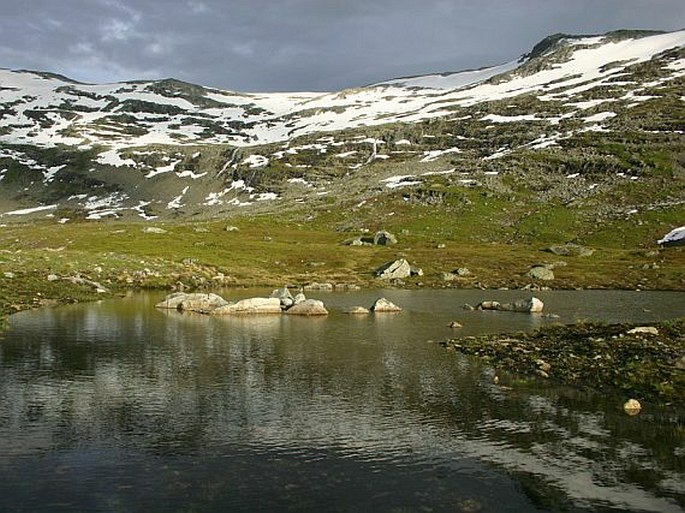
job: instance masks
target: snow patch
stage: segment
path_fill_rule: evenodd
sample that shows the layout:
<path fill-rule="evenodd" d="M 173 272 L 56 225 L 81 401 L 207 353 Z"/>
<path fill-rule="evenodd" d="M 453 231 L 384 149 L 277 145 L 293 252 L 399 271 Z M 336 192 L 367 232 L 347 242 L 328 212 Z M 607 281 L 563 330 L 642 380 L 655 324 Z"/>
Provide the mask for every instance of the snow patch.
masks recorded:
<path fill-rule="evenodd" d="M 57 203 L 52 205 L 42 206 L 36 207 L 17 210 L 6 212 L 0 215 L 26 215 L 44 211 L 56 209 L 58 207 Z"/>

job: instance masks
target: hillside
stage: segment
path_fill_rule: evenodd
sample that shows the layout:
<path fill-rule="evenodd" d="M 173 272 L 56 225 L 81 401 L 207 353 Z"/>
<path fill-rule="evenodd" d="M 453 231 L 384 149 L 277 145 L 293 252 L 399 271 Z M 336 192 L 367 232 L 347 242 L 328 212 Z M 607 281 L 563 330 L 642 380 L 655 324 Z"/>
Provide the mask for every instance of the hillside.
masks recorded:
<path fill-rule="evenodd" d="M 626 225 L 638 233 L 630 239 L 646 246 L 683 221 L 683 184 L 685 109 L 685 31 L 670 33 L 621 31 L 598 36 L 551 35 L 518 61 L 479 70 L 397 79 L 334 93 L 238 93 L 211 89 L 170 79 L 101 85 L 82 84 L 50 73 L 0 70 L 0 223 L 37 218 L 66 222 L 82 219 L 202 220 L 232 215 L 273 214 L 324 218 L 333 210 L 330 228 L 349 232 L 382 224 L 408 230 L 436 230 L 438 235 L 482 242 L 570 241 L 623 243 Z M 444 221 L 456 216 L 473 225 L 471 230 Z"/>

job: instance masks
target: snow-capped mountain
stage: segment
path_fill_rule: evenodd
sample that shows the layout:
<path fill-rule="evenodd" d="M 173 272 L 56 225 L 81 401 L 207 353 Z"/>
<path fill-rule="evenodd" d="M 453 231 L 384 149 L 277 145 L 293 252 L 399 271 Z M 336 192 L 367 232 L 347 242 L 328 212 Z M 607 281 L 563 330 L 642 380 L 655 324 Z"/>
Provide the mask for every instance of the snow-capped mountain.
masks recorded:
<path fill-rule="evenodd" d="M 453 158 L 467 159 L 470 164 L 501 158 L 521 148 L 532 150 L 550 148 L 581 132 L 605 131 L 642 113 L 645 105 L 671 97 L 685 76 L 685 30 L 669 33 L 619 31 L 601 36 L 582 37 L 558 35 L 547 38 L 521 59 L 490 68 L 390 80 L 360 88 L 331 93 L 239 93 L 206 88 L 170 79 L 99 85 L 83 84 L 49 73 L 0 70 L 0 198 L 0 212 L 50 212 L 66 204 L 79 207 L 97 218 L 129 210 L 146 218 L 186 209 L 238 206 L 279 198 L 285 184 L 307 186 L 308 193 L 325 193 L 316 183 L 323 167 L 340 169 L 326 180 L 376 164 L 415 161 L 420 165 Z M 250 180 L 248 175 L 283 170 L 280 190 L 268 190 L 265 180 Z M 374 183 L 406 185 L 414 179 L 399 180 L 391 174 Z M 674 134 L 683 132 L 677 121 L 669 125 Z M 506 126 L 510 135 L 490 136 Z M 174 182 L 161 186 L 158 181 L 174 176 Z M 681 109 L 685 97 L 682 89 L 676 107 Z M 151 204 L 157 204 L 154 215 L 147 212 Z M 445 130 L 439 123 L 448 123 L 453 129 Z M 442 127 L 436 134 L 429 124 Z M 420 126 L 420 138 L 411 130 Z"/>

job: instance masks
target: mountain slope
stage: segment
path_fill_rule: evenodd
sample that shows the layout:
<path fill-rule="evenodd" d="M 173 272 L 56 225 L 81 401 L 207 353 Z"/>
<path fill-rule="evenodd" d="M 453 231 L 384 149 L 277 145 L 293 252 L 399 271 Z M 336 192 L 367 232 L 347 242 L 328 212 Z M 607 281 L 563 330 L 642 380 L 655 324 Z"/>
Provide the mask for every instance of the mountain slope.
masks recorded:
<path fill-rule="evenodd" d="M 497 195 L 522 193 L 520 188 L 537 189 L 534 200 L 593 203 L 601 212 L 608 197 L 629 198 L 625 213 L 638 205 L 679 209 L 678 193 L 660 182 L 681 183 L 684 118 L 685 31 L 661 34 L 622 31 L 601 36 L 552 36 L 519 61 L 480 70 L 397 79 L 335 93 L 252 94 L 221 91 L 173 80 L 97 85 L 80 84 L 51 74 L 0 70 L 0 210 L 3 221 L 23 218 L 27 215 L 102 218 L 132 215 L 146 219 L 180 216 L 212 216 L 235 210 L 265 212 L 345 200 L 356 205 L 381 196 L 409 202 L 469 205 L 474 190 Z M 496 222 L 519 226 L 525 214 L 519 213 Z M 643 186 L 642 199 L 626 189 L 638 184 Z"/>

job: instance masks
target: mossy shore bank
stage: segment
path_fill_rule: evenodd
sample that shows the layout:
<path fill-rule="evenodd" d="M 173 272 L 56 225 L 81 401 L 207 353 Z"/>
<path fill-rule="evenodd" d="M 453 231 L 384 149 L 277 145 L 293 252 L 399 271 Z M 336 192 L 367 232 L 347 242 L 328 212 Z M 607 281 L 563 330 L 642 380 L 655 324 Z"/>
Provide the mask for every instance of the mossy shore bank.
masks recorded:
<path fill-rule="evenodd" d="M 680 407 L 685 406 L 685 317 L 676 320 L 646 324 L 617 324 L 585 323 L 547 326 L 530 333 L 519 333 L 456 338 L 441 343 L 448 349 L 483 359 L 498 372 L 519 375 L 533 376 L 559 384 L 601 390 L 619 391 L 630 397 L 651 402 L 668 403 Z"/>

